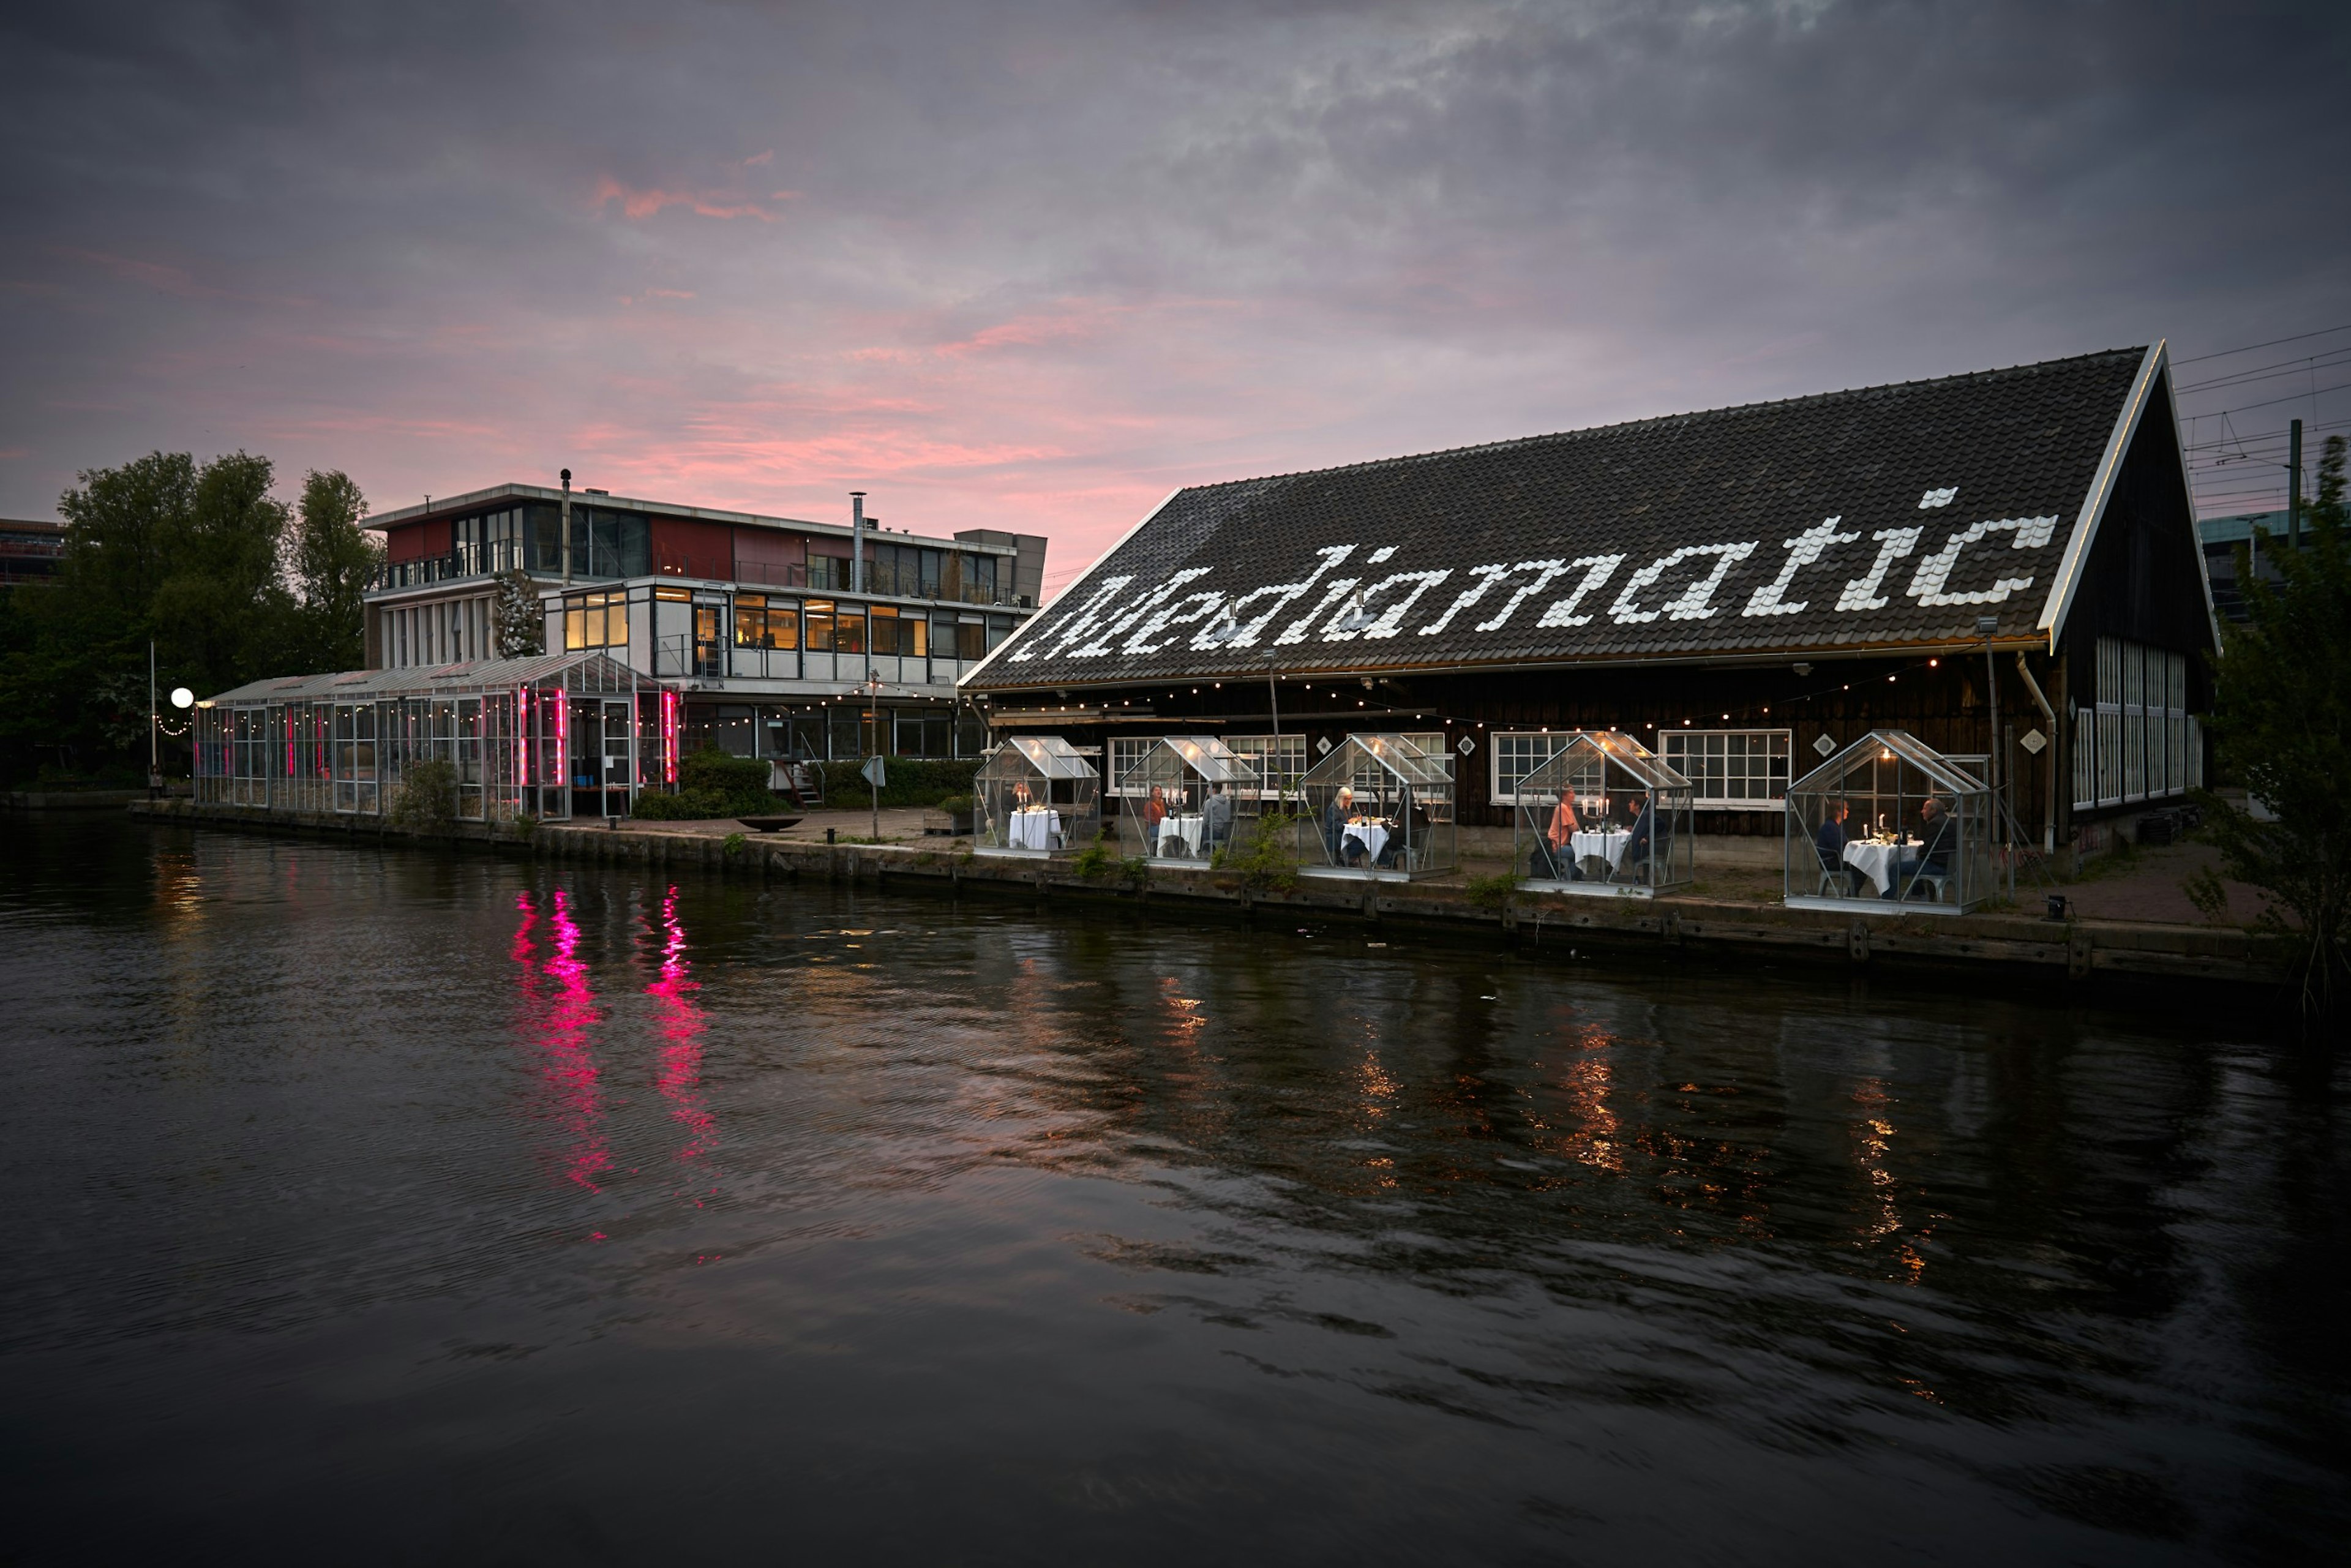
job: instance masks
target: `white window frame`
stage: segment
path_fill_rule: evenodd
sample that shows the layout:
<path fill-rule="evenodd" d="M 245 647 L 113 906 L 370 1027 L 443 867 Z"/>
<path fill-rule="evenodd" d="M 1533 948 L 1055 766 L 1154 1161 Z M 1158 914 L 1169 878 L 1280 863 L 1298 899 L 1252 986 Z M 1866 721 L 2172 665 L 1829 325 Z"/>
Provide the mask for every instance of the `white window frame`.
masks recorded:
<path fill-rule="evenodd" d="M 1123 780 L 1157 742 L 1158 737 L 1113 737 L 1106 738 L 1104 757 L 1105 762 L 1104 793 L 1124 796 Z"/>
<path fill-rule="evenodd" d="M 1308 766 L 1305 734 L 1289 733 L 1279 736 L 1270 734 L 1224 737 L 1227 746 L 1260 773 L 1266 783 L 1253 797 L 1264 800 L 1283 796 L 1294 801 L 1301 798 L 1302 779 Z M 1264 763 L 1268 753 L 1274 751 L 1278 741 L 1280 766 L 1276 776 L 1269 777 Z"/>
<path fill-rule="evenodd" d="M 1792 729 L 1770 727 L 1700 729 L 1678 728 L 1659 733 L 1656 749 L 1659 758 L 1692 782 L 1692 808 L 1778 812 L 1783 810 L 1787 781 L 1792 773 Z M 1734 737 L 1776 743 L 1776 755 L 1766 750 L 1765 785 L 1771 783 L 1768 761 L 1775 759 L 1782 765 L 1778 794 L 1756 795 L 1705 794 L 1705 768 L 1687 767 L 1691 742 L 1698 742 L 1702 753 L 1706 742 L 1719 737 L 1724 742 L 1725 760 L 1728 764 L 1729 738 Z"/>
<path fill-rule="evenodd" d="M 1520 802 L 1515 784 L 1562 750 L 1576 732 L 1571 728 L 1493 731 L 1488 738 L 1490 801 L 1499 806 L 1515 806 Z M 1506 753 L 1516 770 L 1508 789 L 1503 786 Z M 1525 767 L 1516 767 L 1520 760 L 1525 760 Z"/>

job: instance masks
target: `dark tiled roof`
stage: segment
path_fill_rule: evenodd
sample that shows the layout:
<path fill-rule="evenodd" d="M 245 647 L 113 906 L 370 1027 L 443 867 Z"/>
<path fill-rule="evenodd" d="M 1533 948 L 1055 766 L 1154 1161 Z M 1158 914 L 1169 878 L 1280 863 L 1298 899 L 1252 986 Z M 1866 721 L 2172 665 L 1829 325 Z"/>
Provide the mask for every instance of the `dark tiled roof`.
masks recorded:
<path fill-rule="evenodd" d="M 1337 468 L 1186 488 L 1009 640 L 967 685 L 989 690 L 1265 671 L 1360 670 L 1858 648 L 1972 638 L 1978 615 L 1998 613 L 2005 636 L 2032 632 L 2147 351 L 2134 348 L 1999 371 L 1713 411 Z"/>

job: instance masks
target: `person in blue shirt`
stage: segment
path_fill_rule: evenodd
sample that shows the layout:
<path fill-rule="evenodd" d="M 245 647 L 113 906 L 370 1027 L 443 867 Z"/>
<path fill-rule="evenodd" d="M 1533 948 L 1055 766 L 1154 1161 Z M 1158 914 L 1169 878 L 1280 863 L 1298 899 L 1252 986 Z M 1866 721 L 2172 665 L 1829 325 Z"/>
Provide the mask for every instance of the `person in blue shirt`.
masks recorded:
<path fill-rule="evenodd" d="M 1846 801 L 1838 799 L 1829 805 L 1814 840 L 1821 870 L 1829 875 L 1841 877 L 1846 882 L 1848 895 L 1858 895 L 1866 878 L 1864 873 L 1844 862 L 1844 850 L 1850 838 L 1846 825 L 1850 809 Z"/>
<path fill-rule="evenodd" d="M 1949 875 L 1949 862 L 1958 844 L 1958 833 L 1949 808 L 1940 800 L 1931 796 L 1921 803 L 1921 846 L 1916 857 L 1904 857 L 1896 866 L 1892 896 L 1907 898 L 1920 875 L 1941 877 Z"/>
<path fill-rule="evenodd" d="M 1644 793 L 1619 862 L 1619 874 L 1636 880 L 1646 881 L 1646 868 L 1651 853 L 1653 822 L 1652 798 Z"/>

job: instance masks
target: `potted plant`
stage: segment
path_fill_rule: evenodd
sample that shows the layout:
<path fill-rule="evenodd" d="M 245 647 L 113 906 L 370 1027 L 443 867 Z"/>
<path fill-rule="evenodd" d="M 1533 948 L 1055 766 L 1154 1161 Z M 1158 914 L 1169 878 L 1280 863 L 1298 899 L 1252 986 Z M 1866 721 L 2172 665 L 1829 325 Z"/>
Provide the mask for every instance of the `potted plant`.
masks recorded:
<path fill-rule="evenodd" d="M 925 829 L 928 832 L 967 836 L 974 832 L 975 798 L 965 794 L 944 797 L 926 816 Z"/>

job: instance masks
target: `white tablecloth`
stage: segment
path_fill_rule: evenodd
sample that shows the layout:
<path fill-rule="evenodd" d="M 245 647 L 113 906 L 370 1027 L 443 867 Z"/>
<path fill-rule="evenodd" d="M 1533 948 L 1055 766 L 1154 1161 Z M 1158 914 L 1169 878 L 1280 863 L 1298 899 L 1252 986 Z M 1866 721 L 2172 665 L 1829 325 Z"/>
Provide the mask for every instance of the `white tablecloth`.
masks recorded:
<path fill-rule="evenodd" d="M 1062 830 L 1059 812 L 1039 808 L 1031 808 L 1015 811 L 1009 818 L 1008 824 L 1008 847 L 1049 851 Z"/>
<path fill-rule="evenodd" d="M 1368 860 L 1376 863 L 1391 835 L 1388 828 L 1377 822 L 1348 823 L 1343 831 L 1343 840 L 1353 840 L 1363 846 Z"/>
<path fill-rule="evenodd" d="M 1585 858 L 1597 857 L 1604 859 L 1612 871 L 1617 869 L 1631 836 L 1629 829 L 1601 831 L 1576 831 L 1571 835 L 1571 851 L 1579 862 Z"/>
<path fill-rule="evenodd" d="M 1201 842 L 1204 828 L 1204 818 L 1197 814 L 1168 816 L 1161 822 L 1155 852 L 1163 858 L 1205 858 L 1207 852 Z"/>
<path fill-rule="evenodd" d="M 1844 861 L 1862 871 L 1875 883 L 1881 894 L 1890 892 L 1894 866 L 1909 847 L 1901 844 L 1879 843 L 1865 841 L 1853 841 L 1846 843 L 1843 852 Z"/>

